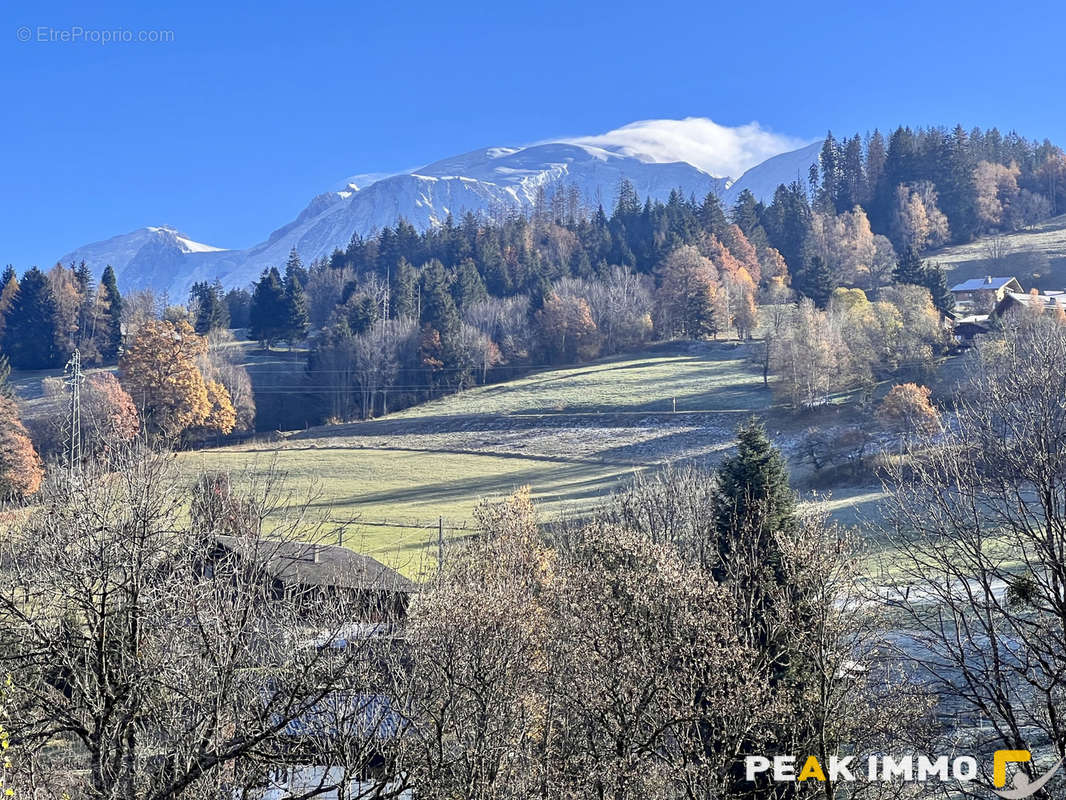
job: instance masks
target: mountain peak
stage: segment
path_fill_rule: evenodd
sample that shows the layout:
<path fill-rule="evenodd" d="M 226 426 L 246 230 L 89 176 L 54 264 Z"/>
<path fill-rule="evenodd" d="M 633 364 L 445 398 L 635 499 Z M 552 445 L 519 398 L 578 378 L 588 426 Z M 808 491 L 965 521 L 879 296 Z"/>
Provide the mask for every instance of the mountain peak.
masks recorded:
<path fill-rule="evenodd" d="M 640 197 L 665 201 L 675 188 L 700 198 L 714 191 L 728 204 L 746 187 L 761 199 L 769 199 L 778 184 L 804 177 L 818 157 L 817 144 L 775 156 L 748 170 L 734 183 L 682 158 L 668 159 L 679 151 L 644 152 L 632 143 L 603 140 L 546 141 L 522 147 L 502 146 L 486 147 L 429 163 L 416 170 L 400 173 L 362 173 L 348 177 L 335 189 L 315 196 L 294 220 L 274 230 L 264 242 L 244 250 L 227 250 L 198 242 L 171 225 L 150 226 L 80 248 L 64 256 L 63 262 L 84 260 L 98 274 L 107 263 L 113 265 L 124 288 L 152 288 L 182 296 L 195 281 L 220 279 L 227 286 L 246 286 L 268 267 L 282 265 L 294 247 L 306 263 L 346 247 L 353 235 L 370 236 L 403 218 L 420 231 L 466 213 L 492 214 L 511 209 L 527 214 L 544 194 L 575 190 L 586 208 L 612 208 L 621 180 L 629 180 Z"/>

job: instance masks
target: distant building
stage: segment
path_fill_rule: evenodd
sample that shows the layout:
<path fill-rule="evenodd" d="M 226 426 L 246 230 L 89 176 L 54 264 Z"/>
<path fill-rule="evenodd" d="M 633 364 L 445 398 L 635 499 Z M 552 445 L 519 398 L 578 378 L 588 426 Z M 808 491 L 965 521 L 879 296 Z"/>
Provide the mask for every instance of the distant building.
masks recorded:
<path fill-rule="evenodd" d="M 1060 290 L 1051 290 L 1039 293 L 1035 289 L 1028 293 L 1020 292 L 1009 292 L 998 302 L 994 311 L 994 316 L 1002 317 L 1020 309 L 1035 307 L 1045 310 L 1053 310 L 1060 309 L 1066 312 L 1066 291 Z"/>
<path fill-rule="evenodd" d="M 1003 298 L 1008 293 L 1022 293 L 1023 289 L 1015 277 L 999 277 L 987 276 L 982 278 L 973 278 L 953 286 L 951 291 L 959 308 L 963 310 L 972 310 L 977 313 L 991 311 Z"/>
<path fill-rule="evenodd" d="M 976 337 L 991 332 L 992 328 L 992 323 L 988 314 L 970 315 L 957 318 L 952 332 L 955 340 L 959 344 L 965 346 L 971 344 Z"/>
<path fill-rule="evenodd" d="M 298 605 L 303 602 L 313 602 L 323 597 L 342 596 L 350 602 L 355 602 L 363 612 L 363 620 L 396 620 L 404 618 L 415 584 L 395 570 L 370 557 L 341 546 L 294 541 L 246 540 L 232 536 L 215 536 L 204 569 L 211 569 L 211 565 L 225 559 L 252 559 L 263 562 L 273 584 L 273 594 L 280 599 L 287 599 Z"/>

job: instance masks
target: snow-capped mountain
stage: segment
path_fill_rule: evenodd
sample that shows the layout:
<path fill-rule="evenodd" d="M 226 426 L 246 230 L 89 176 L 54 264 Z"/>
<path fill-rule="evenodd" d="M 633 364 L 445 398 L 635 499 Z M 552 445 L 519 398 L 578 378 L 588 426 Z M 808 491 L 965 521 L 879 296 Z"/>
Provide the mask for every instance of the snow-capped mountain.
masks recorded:
<path fill-rule="evenodd" d="M 815 142 L 803 148 L 774 156 L 744 172 L 740 178 L 731 184 L 723 199 L 729 205 L 745 189 L 749 190 L 757 199 L 769 203 L 779 185 L 798 181 L 804 186 L 808 179 L 811 166 L 819 163 L 819 156 L 822 146 L 822 142 Z"/>
<path fill-rule="evenodd" d="M 63 256 L 62 263 L 85 261 L 98 275 L 109 262 L 115 269 L 123 290 L 148 287 L 181 297 L 195 281 L 220 279 L 227 287 L 246 286 L 269 266 L 282 266 L 294 246 L 306 263 L 345 247 L 354 234 L 368 236 L 402 218 L 421 230 L 469 212 L 488 213 L 510 209 L 531 211 L 541 189 L 549 196 L 557 189 L 576 187 L 586 205 L 612 207 L 621 178 L 631 181 L 640 197 L 665 200 L 673 188 L 698 198 L 716 191 L 727 205 L 746 187 L 761 199 L 769 199 L 777 185 L 804 176 L 818 154 L 817 144 L 777 156 L 745 172 L 738 180 L 715 176 L 684 161 L 664 163 L 587 144 L 556 142 L 520 147 L 491 147 L 444 159 L 404 174 L 366 173 L 346 178 L 340 189 L 317 195 L 295 219 L 271 233 L 266 241 L 243 250 L 226 250 L 201 244 L 169 227 L 150 227 L 85 246 Z"/>
<path fill-rule="evenodd" d="M 168 290 L 175 281 L 175 277 L 183 274 L 194 260 L 226 252 L 220 248 L 197 242 L 170 226 L 150 226 L 84 246 L 63 257 L 62 263 L 69 264 L 85 261 L 98 277 L 106 265 L 113 265 L 119 283 L 124 289 L 150 287 Z"/>

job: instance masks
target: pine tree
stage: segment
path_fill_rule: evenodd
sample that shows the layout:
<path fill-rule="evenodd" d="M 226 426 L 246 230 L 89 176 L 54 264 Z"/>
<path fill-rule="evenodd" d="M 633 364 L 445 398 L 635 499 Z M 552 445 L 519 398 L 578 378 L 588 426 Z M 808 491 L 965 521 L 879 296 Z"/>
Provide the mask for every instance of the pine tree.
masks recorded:
<path fill-rule="evenodd" d="M 721 202 L 715 193 L 709 192 L 704 199 L 699 211 L 700 223 L 704 230 L 721 238 L 729 223 L 722 209 Z M 749 191 L 748 196 L 754 200 Z"/>
<path fill-rule="evenodd" d="M 433 260 L 426 265 L 423 272 L 424 289 L 423 293 L 422 322 L 427 323 L 440 333 L 443 339 L 456 334 L 459 327 L 459 317 L 454 300 L 449 290 L 449 282 L 447 274 L 440 262 Z"/>
<path fill-rule="evenodd" d="M 58 366 L 59 358 L 56 347 L 55 323 L 56 305 L 50 282 L 45 274 L 35 267 L 25 273 L 5 318 L 4 348 L 13 366 L 17 369 L 45 369 Z"/>
<path fill-rule="evenodd" d="M 465 259 L 460 264 L 456 271 L 455 279 L 452 285 L 452 294 L 457 307 L 461 310 L 487 298 L 486 288 L 474 262 L 472 259 Z"/>
<path fill-rule="evenodd" d="M 893 272 L 893 281 L 898 284 L 910 284 L 922 286 L 926 284 L 926 269 L 920 256 L 914 248 L 907 248 L 899 260 Z"/>
<path fill-rule="evenodd" d="M 251 294 L 245 289 L 231 289 L 226 294 L 224 299 L 227 307 L 231 328 L 246 328 L 249 324 L 249 316 L 251 301 Z"/>
<path fill-rule="evenodd" d="M 738 226 L 749 238 L 756 227 L 761 225 L 762 207 L 750 190 L 745 189 L 738 195 L 731 212 L 732 222 Z"/>
<path fill-rule="evenodd" d="M 718 469 L 713 511 L 717 564 L 711 572 L 720 583 L 730 585 L 737 594 L 744 620 L 753 644 L 770 654 L 769 663 L 773 664 L 779 678 L 788 667 L 788 659 L 781 656 L 787 648 L 774 621 L 777 616 L 772 610 L 781 602 L 779 589 L 787 581 L 781 537 L 790 534 L 796 524 L 796 495 L 790 487 L 787 465 L 780 451 L 772 445 L 762 424 L 753 418 L 738 429 L 737 453 L 722 462 Z"/>
<path fill-rule="evenodd" d="M 737 453 L 722 462 L 717 471 L 718 482 L 714 510 L 715 522 L 719 537 L 719 551 L 723 558 L 732 548 L 738 534 L 743 531 L 757 531 L 761 536 L 768 537 L 777 532 L 784 532 L 794 523 L 796 510 L 795 494 L 790 487 L 788 470 L 784 457 L 771 443 L 762 424 L 753 418 L 738 429 Z"/>
<path fill-rule="evenodd" d="M 264 271 L 254 288 L 249 313 L 249 333 L 252 338 L 261 342 L 269 347 L 283 335 L 283 324 L 286 317 L 285 292 L 278 269 L 273 267 Z"/>
<path fill-rule="evenodd" d="M 223 293 L 223 289 L 220 281 L 216 280 L 212 285 L 205 281 L 194 283 L 190 291 L 190 306 L 195 310 L 194 323 L 194 328 L 197 334 L 205 335 L 212 331 L 225 329 L 230 324 L 229 310 Z"/>
<path fill-rule="evenodd" d="M 111 265 L 107 265 L 102 275 L 98 300 L 106 310 L 106 320 L 100 320 L 100 329 L 98 333 L 99 347 L 102 359 L 109 363 L 116 360 L 121 349 L 123 336 L 122 327 L 123 303 L 122 297 L 118 289 L 116 275 Z"/>
<path fill-rule="evenodd" d="M 0 279 L 0 341 L 2 341 L 6 315 L 18 290 L 18 280 L 14 269 L 12 265 L 7 265 Z"/>
<path fill-rule="evenodd" d="M 836 288 L 832 273 L 825 261 L 819 256 L 815 255 L 810 257 L 803 269 L 794 275 L 793 284 L 794 288 L 803 295 L 810 298 L 819 308 L 825 308 L 834 288 Z"/>
<path fill-rule="evenodd" d="M 286 267 L 284 286 L 284 317 L 283 321 L 284 335 L 288 342 L 291 350 L 293 342 L 301 340 L 306 336 L 309 326 L 309 315 L 304 287 L 306 283 L 307 274 L 294 248 L 290 254 Z"/>
<path fill-rule="evenodd" d="M 390 272 L 390 314 L 393 318 L 414 317 L 418 314 L 418 275 L 416 270 L 406 258 L 400 258 Z"/>
<path fill-rule="evenodd" d="M 923 285 L 929 290 L 934 305 L 942 314 L 951 314 L 955 307 L 955 299 L 950 290 L 944 270 L 938 262 L 933 264 L 926 266 Z"/>

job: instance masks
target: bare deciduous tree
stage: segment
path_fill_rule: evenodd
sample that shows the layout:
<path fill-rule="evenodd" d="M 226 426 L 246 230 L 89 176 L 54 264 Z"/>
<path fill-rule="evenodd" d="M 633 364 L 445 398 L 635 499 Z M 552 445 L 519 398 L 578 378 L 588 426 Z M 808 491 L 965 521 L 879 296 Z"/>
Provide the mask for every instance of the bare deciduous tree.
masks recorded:
<path fill-rule="evenodd" d="M 905 641 L 907 656 L 917 662 L 942 699 L 942 712 L 956 715 L 975 738 L 978 747 L 1045 750 L 1066 756 L 1066 720 L 1063 703 L 1066 671 L 1066 417 L 1062 399 L 1066 392 L 1066 328 L 1051 315 L 1017 315 L 1003 336 L 982 342 L 971 364 L 972 376 L 959 393 L 956 416 L 942 442 L 913 441 L 908 459 L 894 470 L 892 516 L 896 574 L 889 584 L 889 597 L 903 613 L 913 634 Z"/>
<path fill-rule="evenodd" d="M 377 696 L 370 674 L 386 646 L 381 638 L 352 631 L 368 614 L 350 593 L 279 588 L 278 568 L 295 570 L 294 539 L 325 534 L 302 511 L 284 515 L 281 508 L 289 502 L 270 475 L 241 496 L 201 507 L 216 509 L 219 517 L 197 513 L 192 529 L 185 520 L 188 498 L 168 456 L 132 454 L 113 461 L 108 471 L 89 468 L 77 483 L 49 485 L 43 503 L 5 536 L 0 611 L 4 669 L 12 675 L 12 736 L 19 742 L 21 775 L 39 796 L 159 800 L 170 798 L 260 797 L 266 771 L 289 763 L 347 763 L 344 780 L 384 757 L 390 739 L 374 735 L 367 710 Z M 359 746 L 349 743 L 345 762 L 310 734 L 359 730 Z M 322 773 L 316 794 L 336 787 L 336 771 Z M 342 709 L 346 719 L 322 726 L 326 708 Z M 225 518 L 231 547 L 219 549 L 217 535 Z M 380 791 L 393 785 L 383 776 L 372 779 Z"/>

